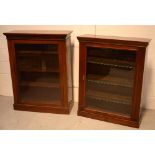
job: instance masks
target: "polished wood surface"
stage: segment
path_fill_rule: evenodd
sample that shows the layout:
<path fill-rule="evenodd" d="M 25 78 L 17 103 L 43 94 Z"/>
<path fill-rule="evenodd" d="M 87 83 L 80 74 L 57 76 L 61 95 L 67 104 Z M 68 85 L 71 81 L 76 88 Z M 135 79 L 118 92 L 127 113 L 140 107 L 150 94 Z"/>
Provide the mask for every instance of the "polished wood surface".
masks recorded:
<path fill-rule="evenodd" d="M 71 57 L 68 58 L 68 53 L 71 53 L 70 48 L 71 45 L 70 38 L 71 31 L 32 31 L 12 31 L 3 34 L 7 37 L 11 72 L 13 86 L 14 100 L 14 109 L 18 110 L 33 111 L 41 112 L 60 113 L 68 114 L 73 106 L 73 101 L 72 90 L 72 76 L 68 82 L 68 74 L 71 74 L 71 70 L 69 65 L 67 61 L 71 61 Z"/>
<path fill-rule="evenodd" d="M 31 39 L 41 40 L 43 39 L 50 40 L 64 40 L 68 38 L 72 32 L 73 31 L 60 31 L 52 30 L 54 31 L 44 30 L 16 30 L 12 31 L 4 33 L 5 36 L 6 34 L 7 39 L 24 39 L 24 40 L 32 38 Z"/>
<path fill-rule="evenodd" d="M 100 120 L 116 123 L 129 126 L 138 128 L 140 124 L 140 111 L 141 95 L 143 76 L 145 56 L 146 48 L 149 43 L 150 39 L 140 38 L 118 37 L 91 35 L 83 35 L 77 37 L 79 41 L 80 45 L 80 49 L 79 84 L 79 96 L 78 115 Z"/>
<path fill-rule="evenodd" d="M 125 43 L 123 44 L 128 43 L 130 46 L 130 44 L 132 45 L 136 45 L 147 46 L 148 44 L 151 40 L 151 39 L 144 38 L 128 37 L 111 36 L 98 35 L 95 35 L 85 34 L 87 35 L 83 35 L 76 37 L 79 39 L 77 40 L 84 41 L 93 41 L 100 42 L 100 40 L 103 44 L 104 41 L 109 43 L 111 42 L 116 43 L 120 43 L 122 44 Z"/>
<path fill-rule="evenodd" d="M 54 35 L 60 36 L 58 35 L 63 36 L 69 36 L 70 35 L 72 31 L 62 31 L 58 30 L 60 31 L 53 30 L 49 31 L 51 30 L 14 30 L 9 32 L 3 33 L 8 36 L 9 35 L 19 35 L 17 36 L 24 35 L 32 35 L 30 34 L 35 35 L 44 35 L 42 36 L 47 35 L 53 36 Z"/>

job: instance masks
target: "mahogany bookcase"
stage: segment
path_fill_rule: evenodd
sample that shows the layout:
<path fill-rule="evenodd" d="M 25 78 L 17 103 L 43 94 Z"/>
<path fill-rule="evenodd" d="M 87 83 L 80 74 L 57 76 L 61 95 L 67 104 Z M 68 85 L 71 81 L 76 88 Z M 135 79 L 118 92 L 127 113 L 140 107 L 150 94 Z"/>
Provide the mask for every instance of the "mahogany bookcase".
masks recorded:
<path fill-rule="evenodd" d="M 70 38 L 71 31 L 12 31 L 4 34 L 7 38 L 8 44 L 9 55 L 11 70 L 13 88 L 14 98 L 14 109 L 18 110 L 31 111 L 68 114 L 72 107 L 73 103 L 72 78 L 71 47 L 71 42 Z"/>
<path fill-rule="evenodd" d="M 134 127 L 139 127 L 141 94 L 143 77 L 144 63 L 146 48 L 150 40 L 148 39 L 133 38 L 115 37 L 104 36 L 90 35 L 83 35 L 77 37 L 79 41 L 80 45 L 80 57 L 79 90 L 79 98 L 78 115 L 96 119 L 111 122 L 129 126 Z"/>

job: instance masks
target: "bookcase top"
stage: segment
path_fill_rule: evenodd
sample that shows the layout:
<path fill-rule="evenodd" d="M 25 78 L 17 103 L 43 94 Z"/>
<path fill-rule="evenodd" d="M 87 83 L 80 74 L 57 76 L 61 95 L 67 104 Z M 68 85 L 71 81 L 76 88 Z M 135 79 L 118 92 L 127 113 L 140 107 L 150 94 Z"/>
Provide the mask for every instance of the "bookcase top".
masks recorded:
<path fill-rule="evenodd" d="M 61 38 L 65 39 L 65 38 L 69 37 L 72 31 L 69 31 L 65 30 L 67 31 L 51 30 L 15 30 L 13 31 L 8 32 L 4 33 L 3 33 L 7 38 L 11 38 L 14 39 L 12 38 L 25 37 L 35 37 L 33 38 L 38 37 L 52 37 Z"/>
<path fill-rule="evenodd" d="M 85 42 L 89 41 L 100 42 L 111 43 L 126 44 L 128 43 L 130 45 L 134 44 L 132 45 L 143 46 L 147 46 L 148 44 L 151 40 L 152 39 L 143 38 L 127 37 L 112 36 L 96 35 L 84 34 L 86 35 L 82 35 L 77 37 L 79 41 L 83 41 Z"/>

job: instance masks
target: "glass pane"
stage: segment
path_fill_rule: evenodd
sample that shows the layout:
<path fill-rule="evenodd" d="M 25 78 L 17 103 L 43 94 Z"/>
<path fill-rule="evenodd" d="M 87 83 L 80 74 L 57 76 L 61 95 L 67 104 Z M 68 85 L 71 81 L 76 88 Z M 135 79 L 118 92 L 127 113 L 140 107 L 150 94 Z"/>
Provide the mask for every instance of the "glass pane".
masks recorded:
<path fill-rule="evenodd" d="M 90 108 L 96 109 L 100 111 L 110 112 L 120 114 L 130 115 L 131 113 L 132 96 L 133 90 L 134 73 L 135 67 L 135 62 L 136 56 L 134 51 L 121 50 L 111 49 L 105 49 L 89 47 L 87 49 L 87 56 L 86 87 L 86 106 Z"/>
<path fill-rule="evenodd" d="M 27 103 L 33 103 L 37 104 L 41 103 L 52 104 L 60 104 L 60 82 L 59 67 L 59 63 L 58 46 L 54 44 L 16 44 L 15 47 L 16 54 L 17 60 L 17 68 L 19 77 L 20 97 L 20 102 Z"/>

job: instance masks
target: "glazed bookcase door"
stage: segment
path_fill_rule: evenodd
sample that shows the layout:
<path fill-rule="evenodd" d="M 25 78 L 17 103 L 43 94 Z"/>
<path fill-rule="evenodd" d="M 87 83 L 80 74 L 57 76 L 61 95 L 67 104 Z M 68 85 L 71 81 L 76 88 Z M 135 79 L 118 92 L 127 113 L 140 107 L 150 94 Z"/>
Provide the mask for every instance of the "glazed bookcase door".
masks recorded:
<path fill-rule="evenodd" d="M 78 115 L 91 118 L 134 127 L 139 127 L 141 117 L 140 110 L 141 96 L 142 86 L 144 67 L 146 48 L 150 40 L 145 38 L 138 38 L 118 37 L 90 35 L 83 35 L 77 37 L 79 41 L 80 45 L 80 59 L 79 86 L 79 100 Z"/>
<path fill-rule="evenodd" d="M 132 111 L 132 105 L 134 86 L 134 81 L 136 62 L 136 52 L 131 50 L 117 49 L 110 48 L 87 46 L 86 49 L 86 61 L 85 94 L 85 108 L 94 110 L 102 112 L 110 113 L 119 115 L 123 115 L 129 117 L 131 117 Z"/>
<path fill-rule="evenodd" d="M 53 42 L 41 41 L 43 42 L 35 41 L 22 41 L 17 41 L 13 43 L 15 60 L 16 66 L 15 64 L 15 69 L 17 73 L 16 75 L 16 79 L 18 79 L 17 85 L 18 89 L 18 103 L 23 104 L 35 104 L 42 105 L 40 104 L 47 105 L 61 105 L 62 95 L 61 85 L 60 60 L 60 55 L 59 50 L 60 46 L 57 42 Z"/>

